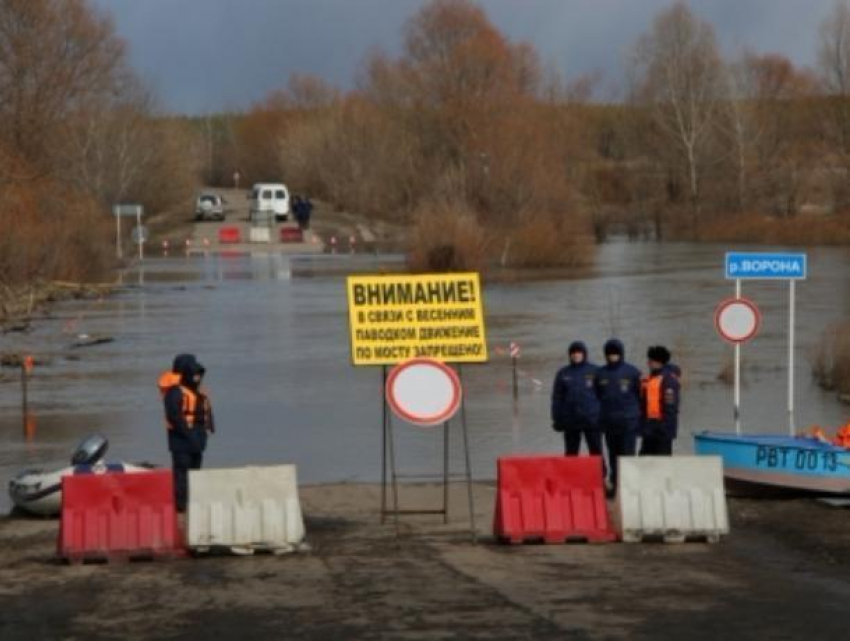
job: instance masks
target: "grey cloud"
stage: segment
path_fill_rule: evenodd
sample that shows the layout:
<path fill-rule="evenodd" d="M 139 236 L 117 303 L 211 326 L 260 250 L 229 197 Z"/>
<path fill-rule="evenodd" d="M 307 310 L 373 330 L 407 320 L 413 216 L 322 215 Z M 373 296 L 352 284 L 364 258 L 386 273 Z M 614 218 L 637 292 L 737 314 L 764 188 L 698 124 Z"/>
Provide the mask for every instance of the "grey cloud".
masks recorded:
<path fill-rule="evenodd" d="M 368 50 L 377 46 L 394 53 L 400 49 L 402 24 L 424 4 L 422 0 L 97 0 L 96 4 L 113 15 L 118 32 L 129 44 L 132 65 L 156 88 L 165 107 L 175 112 L 198 113 L 247 107 L 283 85 L 291 72 L 312 73 L 343 87 L 351 87 L 358 67 Z M 638 36 L 649 28 L 656 13 L 671 4 L 666 0 L 481 0 L 481 4 L 497 27 L 513 39 L 532 43 L 543 58 L 570 77 L 592 72 L 603 75 L 603 82 L 614 86 L 622 79 L 624 57 Z M 816 58 L 818 26 L 833 6 L 833 0 L 691 0 L 693 10 L 714 25 L 724 51 L 731 55 L 742 49 L 782 53 L 800 65 L 813 65 Z"/>

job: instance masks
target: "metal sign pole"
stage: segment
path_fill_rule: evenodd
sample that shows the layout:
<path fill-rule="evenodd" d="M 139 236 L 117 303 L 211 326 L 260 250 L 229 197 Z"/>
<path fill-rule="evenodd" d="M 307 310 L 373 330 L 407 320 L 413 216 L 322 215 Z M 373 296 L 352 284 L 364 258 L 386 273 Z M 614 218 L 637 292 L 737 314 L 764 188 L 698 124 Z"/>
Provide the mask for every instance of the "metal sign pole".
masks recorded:
<path fill-rule="evenodd" d="M 394 523 L 396 539 L 398 540 L 400 535 L 398 487 L 398 482 L 396 470 L 394 441 L 393 428 L 393 423 L 391 413 L 387 413 L 387 429 L 388 441 L 389 463 L 393 497 L 393 503 Z"/>
<path fill-rule="evenodd" d="M 27 421 L 29 413 L 28 408 L 28 373 L 25 361 L 22 358 L 21 365 L 21 375 L 22 397 L 22 419 L 25 435 L 26 433 Z"/>
<path fill-rule="evenodd" d="M 789 293 L 789 336 L 788 359 L 789 363 L 788 384 L 788 411 L 789 431 L 791 436 L 795 436 L 794 405 L 794 355 L 795 333 L 795 280 L 790 278 Z"/>
<path fill-rule="evenodd" d="M 385 523 L 386 510 L 387 504 L 387 441 L 388 437 L 387 424 L 388 408 L 385 394 L 387 377 L 387 368 L 384 364 L 382 367 L 382 384 L 381 388 L 382 410 L 382 461 L 381 484 L 381 524 Z"/>
<path fill-rule="evenodd" d="M 444 423 L 443 454 L 443 520 L 444 524 L 448 524 L 449 502 L 449 440 L 450 436 L 449 431 L 450 428 L 448 420 Z"/>
<path fill-rule="evenodd" d="M 465 406 L 465 393 L 461 399 L 461 418 L 464 447 L 465 468 L 467 487 L 470 528 L 471 537 L 473 543 L 477 543 L 477 534 L 475 522 L 471 465 L 468 433 Z M 462 383 L 462 365 L 458 364 L 458 376 Z"/>
<path fill-rule="evenodd" d="M 121 223 L 120 225 L 121 218 L 120 214 L 116 214 L 116 253 L 118 259 L 122 259 L 121 234 Z"/>
<path fill-rule="evenodd" d="M 741 365 L 740 342 L 736 342 L 734 346 L 734 418 L 736 434 L 741 435 L 740 405 L 741 407 L 740 373 Z M 736 299 L 741 299 L 741 280 L 736 278 Z"/>
<path fill-rule="evenodd" d="M 141 222 L 141 208 L 139 208 L 136 213 L 137 221 L 137 228 L 139 236 L 138 240 L 139 252 L 139 259 L 141 262 L 144 258 L 143 252 L 144 242 L 143 232 Z"/>

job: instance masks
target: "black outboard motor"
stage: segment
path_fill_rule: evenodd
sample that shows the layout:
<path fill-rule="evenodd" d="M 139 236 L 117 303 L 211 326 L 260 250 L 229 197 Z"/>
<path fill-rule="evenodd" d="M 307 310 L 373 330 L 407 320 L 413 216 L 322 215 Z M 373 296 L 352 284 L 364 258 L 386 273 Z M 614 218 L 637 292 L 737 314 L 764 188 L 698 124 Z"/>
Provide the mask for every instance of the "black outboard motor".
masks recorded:
<path fill-rule="evenodd" d="M 87 437 L 78 445 L 72 456 L 71 465 L 93 465 L 102 459 L 106 452 L 109 444 L 107 439 L 98 433 Z"/>

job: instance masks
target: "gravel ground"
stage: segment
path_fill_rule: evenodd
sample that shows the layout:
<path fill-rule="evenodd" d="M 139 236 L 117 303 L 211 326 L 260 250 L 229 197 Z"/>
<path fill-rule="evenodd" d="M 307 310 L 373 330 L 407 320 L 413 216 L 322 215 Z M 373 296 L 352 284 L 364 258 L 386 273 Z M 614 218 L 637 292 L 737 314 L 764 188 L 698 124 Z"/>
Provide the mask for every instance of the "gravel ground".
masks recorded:
<path fill-rule="evenodd" d="M 470 542 L 464 487 L 452 487 L 450 524 L 444 526 L 438 517 L 403 517 L 397 533 L 394 523 L 379 523 L 380 486 L 365 484 L 336 484 L 300 488 L 311 550 L 286 556 L 216 557 L 68 566 L 54 559 L 57 521 L 7 517 L 0 521 L 0 639 L 173 639 L 209 637 L 219 639 L 719 639 L 845 639 L 850 621 L 850 513 L 803 499 L 776 501 L 730 499 L 732 533 L 719 544 L 586 544 L 503 546 L 489 538 L 495 492 L 492 484 L 475 484 L 478 545 Z M 402 488 L 401 507 L 431 507 L 441 499 L 437 488 L 419 485 Z"/>

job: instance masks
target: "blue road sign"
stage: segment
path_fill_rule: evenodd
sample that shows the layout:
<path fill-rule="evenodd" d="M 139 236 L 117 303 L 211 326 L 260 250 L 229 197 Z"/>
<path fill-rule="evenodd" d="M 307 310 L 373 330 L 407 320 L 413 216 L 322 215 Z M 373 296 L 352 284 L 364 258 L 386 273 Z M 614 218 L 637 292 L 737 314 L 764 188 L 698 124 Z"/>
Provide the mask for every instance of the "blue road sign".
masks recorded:
<path fill-rule="evenodd" d="M 726 256 L 725 265 L 727 279 L 752 279 L 797 280 L 805 279 L 807 271 L 807 255 L 803 253 L 745 253 L 727 252 Z"/>

